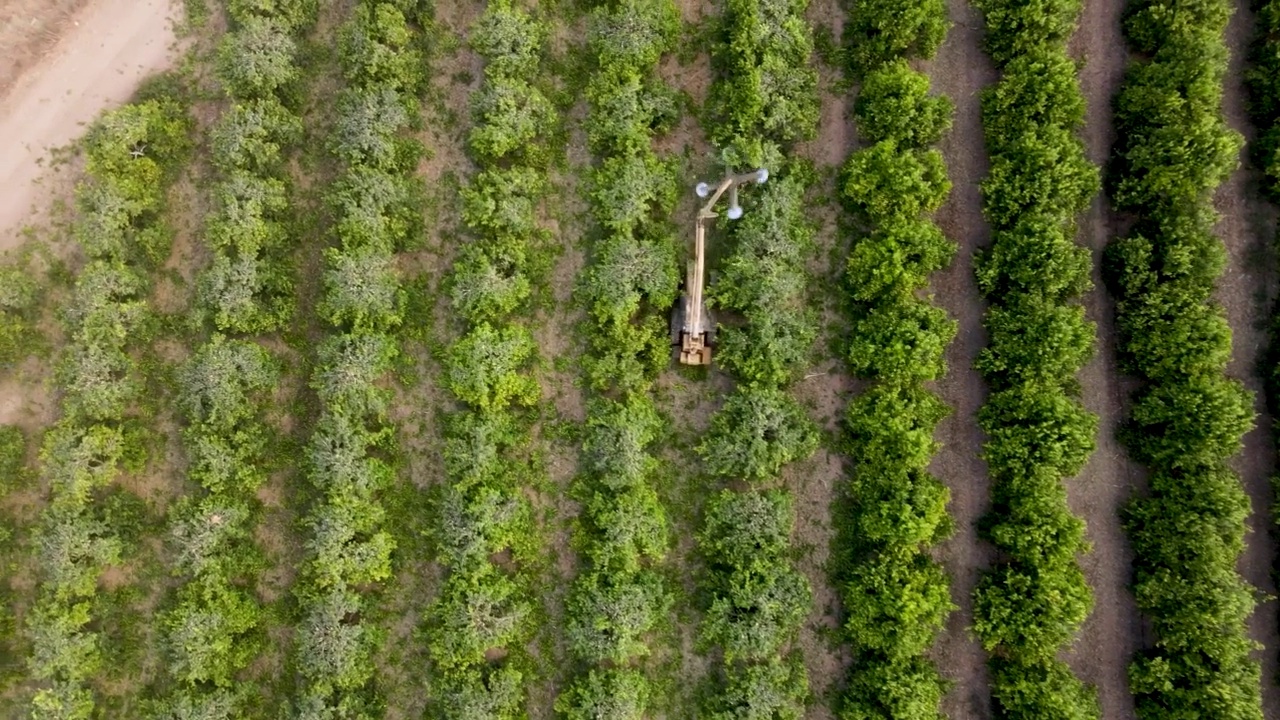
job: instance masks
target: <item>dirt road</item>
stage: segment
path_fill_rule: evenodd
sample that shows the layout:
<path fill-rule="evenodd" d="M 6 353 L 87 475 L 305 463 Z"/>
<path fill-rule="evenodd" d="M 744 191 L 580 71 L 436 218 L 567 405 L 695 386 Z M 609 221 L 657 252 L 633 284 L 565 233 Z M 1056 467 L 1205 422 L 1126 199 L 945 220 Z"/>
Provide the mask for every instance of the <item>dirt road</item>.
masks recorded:
<path fill-rule="evenodd" d="M 67 5 L 52 2 L 43 12 L 50 32 L 62 33 L 20 77 L 0 79 L 13 85 L 0 99 L 0 186 L 6 189 L 0 196 L 0 251 L 13 247 L 21 240 L 19 231 L 47 193 L 39 181 L 46 173 L 49 149 L 68 144 L 82 133 L 85 125 L 104 109 L 127 100 L 144 78 L 167 67 L 177 55 L 173 25 L 181 10 L 181 0 L 92 0 L 86 7 L 54 25 L 46 11 Z"/>
<path fill-rule="evenodd" d="M 950 616 L 945 633 L 936 647 L 935 658 L 944 675 L 955 683 L 942 708 L 952 720 L 973 720 L 992 717 L 985 654 L 969 630 L 972 624 L 972 592 L 981 571 L 990 566 L 994 550 L 977 537 L 976 522 L 989 508 L 990 479 L 980 455 L 985 438 L 975 416 L 987 392 L 972 363 L 987 339 L 981 321 L 986 306 L 979 295 L 973 270 L 975 250 L 989 244 L 990 232 L 982 216 L 979 184 L 989 170 L 979 111 L 980 91 L 996 81 L 996 72 L 981 46 L 983 21 L 972 5 L 964 0 L 948 0 L 949 12 L 953 25 L 929 70 L 935 91 L 952 98 L 956 108 L 953 130 L 941 145 L 954 189 L 936 219 L 948 237 L 960 245 L 952 266 L 935 275 L 934 289 L 938 302 L 959 322 L 958 335 L 947 351 L 948 373 L 936 387 L 953 414 L 940 424 L 937 436 L 943 445 L 930 468 L 951 490 L 949 510 L 955 522 L 956 533 L 943 547 L 940 557 L 952 579 L 952 597 L 961 609 Z"/>

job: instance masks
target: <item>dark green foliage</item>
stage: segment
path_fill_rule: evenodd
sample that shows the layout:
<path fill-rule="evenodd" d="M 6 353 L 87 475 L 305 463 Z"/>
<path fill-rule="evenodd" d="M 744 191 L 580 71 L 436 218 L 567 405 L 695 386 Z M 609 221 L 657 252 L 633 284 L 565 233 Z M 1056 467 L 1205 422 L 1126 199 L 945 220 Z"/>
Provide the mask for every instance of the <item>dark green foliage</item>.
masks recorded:
<path fill-rule="evenodd" d="M 1259 137 L 1253 142 L 1252 153 L 1255 162 L 1265 175 L 1264 189 L 1273 200 L 1280 200 L 1280 3 L 1273 0 L 1261 3 L 1257 13 L 1258 35 L 1252 49 L 1251 58 L 1252 66 L 1246 70 L 1246 81 L 1249 91 L 1249 112 L 1254 123 L 1259 129 Z"/>
<path fill-rule="evenodd" d="M 712 50 L 713 62 L 721 76 L 712 85 L 708 99 L 713 141 L 721 148 L 728 165 L 757 167 L 768 157 L 774 157 L 778 149 L 794 141 L 814 137 L 818 121 L 817 76 L 810 63 L 814 38 L 803 17 L 808 0 L 727 0 L 720 22 L 717 41 Z"/>
<path fill-rule="evenodd" d="M 35 330 L 32 324 L 34 311 L 37 306 L 37 286 L 30 274 L 16 267 L 0 267 L 0 368 L 6 367 L 22 358 L 30 351 Z"/>
<path fill-rule="evenodd" d="M 383 458 L 392 450 L 395 431 L 388 418 L 389 393 L 384 382 L 400 351 L 394 333 L 402 322 L 405 300 L 393 254 L 420 234 L 421 221 L 415 202 L 422 192 L 413 176 L 423 150 L 407 133 L 416 123 L 418 97 L 426 72 L 418 43 L 419 29 L 406 18 L 404 3 L 368 0 L 357 5 L 354 15 L 339 32 L 338 52 L 346 84 L 336 104 L 337 117 L 327 146 L 342 168 L 326 200 L 335 214 L 333 226 L 338 243 L 324 250 L 323 293 L 315 309 L 332 334 L 318 345 L 311 381 L 321 408 L 302 458 L 315 498 L 302 523 L 310 533 L 304 543 L 305 559 L 295 591 L 302 613 L 294 660 L 300 674 L 294 702 L 301 717 L 363 717 L 377 702 L 373 689 L 375 661 L 383 640 L 379 627 L 368 619 L 368 596 L 391 576 L 396 540 L 387 529 L 383 498 L 395 481 L 395 469 Z"/>
<path fill-rule="evenodd" d="M 6 495 L 10 491 L 21 485 L 23 478 L 26 461 L 26 438 L 19 427 L 7 425 L 0 425 L 0 496 Z"/>
<path fill-rule="evenodd" d="M 993 505 L 979 530 L 1000 554 L 999 562 L 981 578 L 974 592 L 975 632 L 991 655 L 993 696 L 1002 713 L 1009 718 L 1098 718 L 1100 713 L 1093 690 L 1073 676 L 1057 654 L 1072 641 L 1091 608 L 1092 597 L 1076 558 L 1086 550 L 1083 522 L 1069 512 L 1063 481 L 1079 472 L 1095 447 L 1096 419 L 1079 401 L 1076 374 L 1092 355 L 1094 331 L 1076 297 L 1090 288 L 1090 254 L 1074 243 L 1075 219 L 1099 190 L 1099 171 L 1088 161 L 1077 133 L 1084 121 L 1084 101 L 1066 44 L 1080 8 L 1079 0 L 1044 0 L 1033 3 L 985 0 L 979 4 L 987 22 L 987 47 L 1003 76 L 983 97 L 982 118 L 992 167 L 983 183 L 984 214 L 993 227 L 993 243 L 975 263 L 979 286 L 991 304 L 984 320 L 989 340 L 975 364 L 992 390 L 978 417 L 988 439 L 983 453 L 993 480 Z"/>
<path fill-rule="evenodd" d="M 855 76 L 864 76 L 884 65 L 906 58 L 931 58 L 941 44 L 948 28 L 947 11 L 945 0 L 923 0 L 905 5 L 895 0 L 855 0 L 850 7 L 844 30 L 850 69 Z"/>
<path fill-rule="evenodd" d="M 794 399 L 781 390 L 744 385 L 729 397 L 722 409 L 713 416 L 711 426 L 699 450 L 709 472 L 730 479 L 761 481 L 776 477 L 783 466 L 812 454 L 817 449 L 817 432 L 812 422 Z"/>
<path fill-rule="evenodd" d="M 1245 625 L 1254 605 L 1254 592 L 1234 569 L 1242 547 L 1249 502 L 1228 462 L 1253 424 L 1252 398 L 1240 383 L 1224 376 L 1230 353 L 1230 331 L 1212 293 L 1226 253 L 1214 233 L 1213 191 L 1235 167 L 1242 139 L 1227 126 L 1221 107 L 1228 55 L 1223 36 L 1233 5 L 1222 0 L 1144 0 L 1131 6 L 1124 29 L 1133 48 L 1145 56 L 1131 66 L 1116 102 L 1118 136 L 1113 200 L 1139 218 L 1132 232 L 1107 248 L 1107 278 L 1115 294 L 1122 364 L 1141 380 L 1122 439 L 1136 459 L 1150 467 L 1149 493 L 1128 506 L 1124 519 L 1135 553 L 1135 598 L 1154 630 L 1154 643 L 1130 665 L 1130 680 L 1140 718 L 1210 717 L 1255 720 L 1262 717 L 1260 671 Z M 1254 112 L 1270 113 L 1266 85 L 1253 76 Z M 1263 6 L 1263 38 L 1270 38 L 1275 24 L 1274 8 Z"/>

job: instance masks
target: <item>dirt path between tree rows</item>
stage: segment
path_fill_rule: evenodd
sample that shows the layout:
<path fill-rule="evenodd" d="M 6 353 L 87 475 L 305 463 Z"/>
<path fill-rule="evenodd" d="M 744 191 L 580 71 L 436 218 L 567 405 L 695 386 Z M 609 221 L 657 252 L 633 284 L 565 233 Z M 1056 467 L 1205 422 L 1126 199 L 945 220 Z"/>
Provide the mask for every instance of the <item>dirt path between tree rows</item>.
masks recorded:
<path fill-rule="evenodd" d="M 1238 471 L 1252 504 L 1246 548 L 1238 566 L 1246 581 L 1270 596 L 1277 594 L 1271 571 L 1276 557 L 1274 537 L 1269 531 L 1272 497 L 1268 481 L 1275 471 L 1275 449 L 1272 427 L 1274 421 L 1267 412 L 1258 364 L 1267 343 L 1266 324 L 1271 313 L 1276 284 L 1276 257 L 1271 245 L 1276 233 L 1275 208 L 1261 198 L 1259 175 L 1243 153 L 1241 166 L 1220 189 L 1215 200 L 1222 217 L 1217 230 L 1226 245 L 1228 257 L 1227 267 L 1218 284 L 1217 299 L 1224 305 L 1233 334 L 1232 360 L 1228 369 L 1229 376 L 1240 378 L 1255 395 L 1256 428 L 1245 436 L 1243 451 L 1233 460 L 1233 467 Z M 1229 124 L 1251 141 L 1256 133 L 1247 119 L 1242 75 L 1247 51 L 1255 29 L 1255 20 L 1246 2 L 1236 2 L 1237 10 L 1227 30 L 1227 42 L 1231 52 L 1231 63 L 1225 86 L 1224 108 Z M 1261 652 L 1264 717 L 1280 718 L 1280 690 L 1277 686 L 1277 653 L 1280 648 L 1276 602 L 1261 603 L 1249 622 L 1250 635 L 1265 647 Z"/>
<path fill-rule="evenodd" d="M 12 82 L 12 87 L 0 99 L 0 186 L 6 190 L 0 194 L 0 251 L 22 242 L 18 231 L 45 194 L 39 181 L 44 174 L 49 149 L 65 145 L 82 134 L 85 125 L 104 109 L 126 101 L 144 78 L 169 66 L 177 56 L 173 24 L 182 9 L 179 0 L 96 0 L 58 25 L 51 23 L 57 9 L 71 6 L 51 1 L 31 19 L 47 23 L 51 34 L 58 27 L 65 33 L 43 51 L 40 43 L 2 48 L 7 60 L 11 51 L 16 62 L 26 65 L 30 52 L 40 53 L 20 77 L 0 76 L 0 87 Z"/>
<path fill-rule="evenodd" d="M 1086 409 L 1098 416 L 1097 448 L 1079 476 L 1067 482 L 1068 498 L 1073 512 L 1085 521 L 1092 550 L 1081 560 L 1086 579 L 1094 594 L 1095 605 L 1067 659 L 1076 675 L 1097 688 L 1103 717 L 1113 720 L 1126 720 L 1135 716 L 1133 699 L 1128 686 L 1127 665 L 1141 643 L 1142 624 L 1131 592 L 1132 554 L 1118 514 L 1121 506 L 1143 480 L 1143 469 L 1131 460 L 1115 434 L 1124 417 L 1131 381 L 1121 378 L 1117 367 L 1114 303 L 1103 285 L 1100 267 L 1103 248 L 1120 230 L 1104 194 L 1099 194 L 1080 222 L 1078 242 L 1092 250 L 1094 289 L 1083 297 L 1087 315 L 1097 326 L 1094 358 L 1079 374 Z M 1115 0 L 1086 0 L 1071 46 L 1073 56 L 1084 62 L 1079 78 L 1087 106 L 1084 140 L 1089 159 L 1104 167 L 1114 142 L 1112 101 L 1123 77 L 1128 58 L 1119 22 L 1124 4 Z"/>
<path fill-rule="evenodd" d="M 996 81 L 995 69 L 981 47 L 982 21 L 976 10 L 963 0 L 947 0 L 953 26 L 929 69 L 934 90 L 951 98 L 957 108 L 953 130 L 941 145 L 953 186 L 951 197 L 936 217 L 945 234 L 960 245 L 951 267 L 937 274 L 934 288 L 938 302 L 959 322 L 958 333 L 947 354 L 949 372 L 936 387 L 953 414 L 941 423 L 937 436 L 943 446 L 930 468 L 951 490 L 949 510 L 955 522 L 955 534 L 943 547 L 940 557 L 952 579 L 952 597 L 960 609 L 951 615 L 945 633 L 934 651 L 939 667 L 954 684 L 942 708 L 951 720 L 990 718 L 989 679 L 983 651 L 969 629 L 972 624 L 972 592 L 981 571 L 990 566 L 993 550 L 977 536 L 976 523 L 989 507 L 990 480 L 980 454 L 985 438 L 977 426 L 976 414 L 987 392 L 972 363 L 987 339 L 981 323 L 985 305 L 979 296 L 973 272 L 974 251 L 989 243 L 989 229 L 982 216 L 979 184 L 989 170 L 979 114 L 980 90 Z"/>

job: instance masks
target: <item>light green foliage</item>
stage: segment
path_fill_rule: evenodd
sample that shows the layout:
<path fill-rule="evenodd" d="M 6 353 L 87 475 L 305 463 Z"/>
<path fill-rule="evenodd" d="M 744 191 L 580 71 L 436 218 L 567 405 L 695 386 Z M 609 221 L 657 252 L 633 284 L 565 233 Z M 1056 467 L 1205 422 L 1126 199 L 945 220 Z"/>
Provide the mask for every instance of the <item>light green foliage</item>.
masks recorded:
<path fill-rule="evenodd" d="M 529 331 L 520 325 L 509 325 L 497 328 L 487 324 L 480 324 L 450 348 L 446 365 L 446 381 L 451 391 L 461 399 L 484 411 L 501 411 L 512 405 L 533 405 L 541 395 L 536 380 L 523 372 L 536 349 Z"/>
<path fill-rule="evenodd" d="M 254 17 L 246 20 L 242 27 L 224 37 L 218 50 L 217 61 L 218 74 L 231 96 L 239 98 L 262 98 L 271 97 L 285 90 L 299 79 L 300 71 L 296 63 L 297 46 L 288 28 L 274 19 Z"/>

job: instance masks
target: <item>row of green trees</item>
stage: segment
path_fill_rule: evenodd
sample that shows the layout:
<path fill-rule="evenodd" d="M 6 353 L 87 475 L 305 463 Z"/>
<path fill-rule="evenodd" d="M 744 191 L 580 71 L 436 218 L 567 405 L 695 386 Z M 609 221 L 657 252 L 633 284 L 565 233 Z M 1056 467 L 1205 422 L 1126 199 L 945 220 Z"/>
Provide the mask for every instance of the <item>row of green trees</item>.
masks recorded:
<path fill-rule="evenodd" d="M 980 526 L 981 535 L 997 549 L 996 564 L 982 576 L 974 592 L 974 629 L 990 656 L 993 695 L 1000 713 L 1007 718 L 1099 718 L 1100 712 L 1094 690 L 1084 685 L 1057 655 L 1075 638 L 1093 603 L 1077 558 L 1087 550 L 1083 521 L 1070 512 L 1064 481 L 1079 472 L 1094 449 L 1097 418 L 1082 405 L 1077 374 L 1093 353 L 1094 330 L 1077 298 L 1092 287 L 1090 250 L 1075 244 L 1076 219 L 1100 189 L 1099 170 L 1087 160 L 1078 132 L 1085 118 L 1085 104 L 1066 45 L 1080 10 L 1080 0 L 1055 0 L 1034 5 L 1008 0 L 983 0 L 977 4 L 987 19 L 986 48 L 1002 73 L 999 82 L 983 94 L 982 117 L 991 167 L 982 187 L 985 215 L 992 228 L 992 244 L 975 260 L 979 289 L 990 304 L 984 320 L 989 340 L 975 363 L 991 390 L 977 418 L 988 439 L 983 454 L 993 481 L 991 510 Z"/>
<path fill-rule="evenodd" d="M 931 58 L 946 30 L 946 8 L 942 2 L 921 2 L 908 9 L 882 3 L 861 3 L 851 12 L 845 35 L 850 74 L 862 82 L 853 110 L 860 137 L 868 145 L 854 152 L 841 173 L 839 192 L 858 230 L 845 267 L 846 306 L 851 322 L 846 358 L 853 373 L 872 382 L 846 409 L 844 449 L 852 461 L 847 506 L 837 525 L 841 529 L 835 575 L 846 615 L 843 635 L 854 651 L 850 680 L 840 709 L 842 718 L 938 719 L 945 684 L 928 653 L 953 607 L 949 593 L 949 578 L 930 553 L 951 532 L 947 488 L 927 470 L 938 445 L 933 432 L 949 410 L 926 385 L 946 374 L 944 352 L 956 333 L 956 323 L 927 296 L 930 275 L 948 266 L 956 249 L 930 217 L 951 191 L 941 153 L 934 147 L 950 128 L 953 109 L 948 98 L 930 95 L 928 77 L 910 66 L 907 61 Z"/>
<path fill-rule="evenodd" d="M 101 572 L 121 561 L 122 541 L 105 516 L 100 500 L 123 473 L 140 471 L 147 455 L 136 410 L 143 390 L 140 368 L 134 355 L 154 325 L 148 304 L 149 274 L 165 254 L 170 232 L 162 218 L 168 181 L 188 142 L 189 122 L 181 108 L 170 102 L 154 100 L 128 105 L 107 114 L 90 129 L 85 141 L 86 177 L 77 190 L 77 217 L 73 233 L 86 258 L 64 316 L 68 341 L 54 372 L 63 417 L 45 435 L 40 461 L 49 490 L 48 505 L 39 518 L 33 540 L 40 570 L 37 599 L 26 617 L 25 630 L 32 652 L 28 662 L 31 677 L 40 684 L 28 711 L 33 718 L 86 719 L 93 715 L 95 704 L 90 682 L 102 663 L 101 635 L 94 624 Z"/>
<path fill-rule="evenodd" d="M 708 301 L 722 312 L 716 360 L 738 383 L 714 417 L 698 449 L 707 472 L 726 486 L 708 501 L 698 543 L 706 567 L 700 584 L 706 602 L 700 632 L 701 648 L 719 653 L 718 682 L 704 716 L 724 720 L 749 717 L 785 719 L 803 717 L 809 693 L 807 672 L 795 640 L 810 611 L 812 593 L 807 579 L 796 567 L 793 543 L 794 501 L 778 477 L 785 465 L 808 457 L 817 449 L 817 428 L 785 388 L 804 372 L 817 332 L 816 317 L 807 304 L 807 260 L 814 249 L 814 227 L 805 212 L 805 191 L 811 179 L 803 167 L 787 161 L 785 147 L 815 135 L 818 112 L 817 79 L 811 61 L 814 41 L 804 16 L 805 0 L 729 0 L 725 5 L 712 55 L 717 74 L 709 96 L 710 135 L 727 167 L 741 171 L 764 166 L 772 172 L 765 186 L 742 188 L 747 214 L 727 229 L 727 251 Z"/>
<path fill-rule="evenodd" d="M 670 350 L 664 311 L 674 300 L 677 279 L 671 214 L 676 193 L 673 164 L 658 159 L 651 138 L 667 129 L 676 116 L 672 94 L 655 74 L 660 60 L 677 42 L 680 26 L 679 12 L 672 0 L 619 0 L 602 4 L 591 12 L 588 49 L 593 65 L 586 93 L 589 102 L 588 141 L 599 162 L 589 175 L 591 208 L 599 228 L 580 290 L 589 310 L 583 329 L 592 349 L 584 364 L 591 390 L 582 455 L 582 474 L 573 491 L 584 509 L 575 539 L 585 563 L 568 600 L 568 637 L 573 654 L 584 666 L 556 705 L 569 720 L 640 720 L 649 715 L 653 694 L 647 677 L 639 665 L 649 653 L 648 635 L 668 615 L 672 598 L 660 570 L 670 544 L 669 521 L 653 483 L 659 464 L 648 448 L 661 434 L 663 426 L 650 391 L 651 383 L 669 361 Z"/>
<path fill-rule="evenodd" d="M 376 713 L 375 657 L 383 638 L 369 616 L 376 604 L 368 602 L 391 573 L 395 540 L 386 527 L 382 497 L 397 479 L 390 461 L 396 432 L 388 416 L 391 393 L 386 380 L 399 351 L 397 332 L 404 319 L 404 294 L 395 264 L 395 253 L 422 231 L 418 208 L 422 190 L 414 176 L 424 149 L 407 132 L 419 123 L 419 98 L 426 76 L 420 29 L 415 24 L 417 1 L 363 0 L 339 32 L 338 51 L 344 86 L 339 93 L 327 148 L 342 169 L 327 194 L 337 244 L 324 250 L 323 292 L 316 311 L 333 332 L 317 346 L 310 385 L 319 401 L 319 413 L 303 458 L 315 498 L 304 522 L 309 532 L 305 559 L 295 592 L 301 606 L 293 658 L 300 677 L 295 710 L 299 718 L 366 717 Z"/>
<path fill-rule="evenodd" d="M 1221 307 L 1213 301 L 1214 285 L 1226 259 L 1223 245 L 1212 233 L 1217 216 L 1212 203 L 1213 191 L 1237 165 L 1242 139 L 1226 125 L 1222 111 L 1223 83 L 1229 58 L 1223 35 L 1234 6 L 1226 0 L 1140 0 L 1131 4 L 1123 29 L 1135 54 L 1116 101 L 1117 142 L 1110 191 L 1115 205 L 1135 218 L 1134 228 L 1107 248 L 1105 275 L 1117 300 L 1121 369 L 1141 379 L 1122 438 L 1135 459 L 1149 467 L 1149 490 L 1126 507 L 1123 518 L 1135 553 L 1135 598 L 1151 627 L 1154 640 L 1129 667 L 1130 684 L 1141 718 L 1262 718 L 1259 669 L 1245 623 L 1254 606 L 1254 591 L 1239 575 L 1235 566 L 1243 547 L 1249 501 L 1228 461 L 1253 423 L 1252 395 L 1225 373 L 1231 350 L 1231 333 Z"/>
<path fill-rule="evenodd" d="M 215 72 L 231 102 L 210 132 L 209 151 L 219 176 L 212 189 L 213 209 L 206 226 L 205 240 L 213 256 L 199 283 L 199 306 L 219 332 L 239 334 L 278 332 L 291 318 L 294 306 L 293 277 L 286 260 L 292 247 L 288 226 L 290 201 L 285 163 L 290 149 L 301 141 L 303 130 L 300 115 L 302 72 L 298 60 L 300 32 L 316 20 L 317 0 L 292 0 L 288 2 L 245 0 L 227 4 L 231 28 L 217 49 Z"/>
<path fill-rule="evenodd" d="M 262 346 L 236 335 L 276 331 L 292 312 L 291 282 L 282 262 L 290 243 L 287 224 L 290 194 L 284 164 L 301 137 L 301 122 L 296 109 L 300 80 L 297 35 L 315 20 L 315 3 L 277 6 L 241 3 L 228 5 L 230 28 L 218 46 L 215 70 L 230 103 L 209 134 L 211 157 L 219 177 L 212 190 L 215 204 L 207 223 L 204 240 L 212 261 L 200 279 L 197 318 L 215 330 L 178 371 L 178 399 L 186 424 L 182 432 L 188 461 L 187 476 L 205 492 L 184 497 L 170 509 L 171 571 L 181 579 L 172 607 L 161 616 L 170 683 L 160 709 L 160 716 L 226 718 L 242 715 L 258 695 L 242 673 L 263 651 L 266 611 L 254 587 L 265 560 L 252 535 L 261 509 L 255 494 L 268 477 L 267 445 L 271 432 L 263 418 L 280 378 L 280 362 Z"/>
<path fill-rule="evenodd" d="M 531 614 L 535 611 L 528 574 L 539 558 L 527 488 L 539 467 L 531 446 L 531 409 L 542 395 L 531 368 L 537 345 L 521 316 L 528 309 L 533 255 L 548 240 L 536 217 L 547 186 L 547 141 L 557 119 L 555 108 L 537 85 L 548 28 L 509 0 L 491 0 L 470 34 L 469 43 L 485 62 L 483 81 L 472 97 L 473 126 L 468 139 L 470 154 L 480 169 L 463 190 L 463 220 L 471 236 L 460 249 L 448 281 L 453 311 L 463 327 L 462 335 L 443 352 L 443 383 L 464 406 L 447 418 L 444 430 L 445 483 L 438 501 L 437 540 L 446 575 L 441 594 L 428 613 L 429 654 L 435 669 L 432 716 L 459 720 L 479 717 L 506 720 L 522 717 L 532 670 L 522 647 L 532 634 Z"/>

